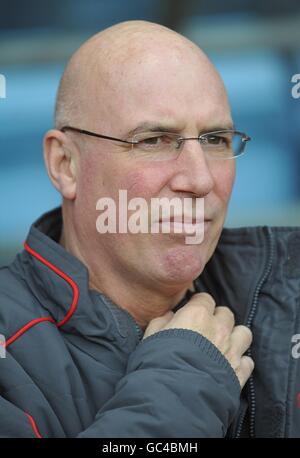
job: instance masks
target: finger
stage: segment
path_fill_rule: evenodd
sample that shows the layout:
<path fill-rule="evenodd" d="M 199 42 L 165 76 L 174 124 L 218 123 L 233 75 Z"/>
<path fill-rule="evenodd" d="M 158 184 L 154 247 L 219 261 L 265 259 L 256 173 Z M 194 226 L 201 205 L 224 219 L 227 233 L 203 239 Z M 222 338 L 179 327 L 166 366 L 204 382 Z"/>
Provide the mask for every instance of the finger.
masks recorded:
<path fill-rule="evenodd" d="M 169 311 L 160 317 L 155 318 L 151 320 L 146 329 L 144 334 L 143 339 L 159 331 L 173 318 L 175 312 Z"/>
<path fill-rule="evenodd" d="M 233 312 L 227 307 L 219 306 L 215 308 L 214 316 L 220 320 L 230 331 L 230 332 L 233 330 L 235 322 L 235 318 Z"/>
<path fill-rule="evenodd" d="M 241 362 L 239 367 L 236 371 L 236 374 L 239 380 L 241 387 L 242 389 L 251 375 L 254 369 L 254 362 L 251 357 L 246 356 L 241 357 Z"/>
<path fill-rule="evenodd" d="M 209 314 L 213 314 L 216 306 L 215 300 L 213 298 L 210 294 L 203 292 L 193 295 L 192 297 L 187 305 L 192 305 L 192 306 L 196 305 L 204 307 L 209 313 Z"/>
<path fill-rule="evenodd" d="M 244 354 L 249 348 L 252 342 L 253 337 L 252 333 L 248 327 L 241 325 L 237 325 L 239 326 L 234 327 L 230 340 L 231 340 L 231 348 L 233 348 L 236 354 L 240 356 Z"/>

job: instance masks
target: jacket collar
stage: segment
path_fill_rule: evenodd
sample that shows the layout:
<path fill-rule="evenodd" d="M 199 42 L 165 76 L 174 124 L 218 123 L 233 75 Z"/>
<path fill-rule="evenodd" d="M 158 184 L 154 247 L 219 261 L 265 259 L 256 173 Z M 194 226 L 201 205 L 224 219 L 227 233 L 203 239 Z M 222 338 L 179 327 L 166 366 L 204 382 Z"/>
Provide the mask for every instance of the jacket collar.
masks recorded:
<path fill-rule="evenodd" d="M 75 327 L 75 322 L 78 317 L 87 318 L 94 323 L 96 329 L 99 325 L 99 308 L 109 309 L 114 316 L 120 333 L 125 335 L 130 325 L 136 324 L 128 312 L 113 304 L 105 295 L 89 289 L 89 277 L 87 267 L 80 261 L 64 249 L 59 243 L 62 226 L 62 217 L 61 208 L 57 208 L 45 214 L 34 223 L 31 228 L 25 244 L 26 251 L 22 254 L 24 265 L 29 267 L 26 274 L 33 292 L 40 302 L 51 314 L 59 326 L 78 328 L 78 319 Z M 299 250 L 296 261 L 293 247 L 299 242 L 299 228 L 248 227 L 235 229 L 223 229 L 216 251 L 202 273 L 194 282 L 196 292 L 204 291 L 208 292 L 215 298 L 217 305 L 229 306 L 236 315 L 238 325 L 247 322 L 257 286 L 266 273 L 271 258 L 276 256 L 275 243 L 277 238 L 284 241 L 285 248 L 280 247 L 281 252 L 280 256 L 293 259 L 294 264 L 298 262 L 300 257 Z M 188 292 L 185 298 L 175 307 L 174 312 L 188 301 L 192 294 Z M 294 239 L 294 245 L 289 243 Z M 87 332 L 85 328 L 81 332 Z"/>
<path fill-rule="evenodd" d="M 102 333 L 107 338 L 115 339 L 117 333 L 120 339 L 128 337 L 129 341 L 129 348 L 135 346 L 142 334 L 141 330 L 127 311 L 120 308 L 104 295 L 96 291 L 89 289 L 89 276 L 87 267 L 79 260 L 67 251 L 58 243 L 62 228 L 62 217 L 61 208 L 57 208 L 40 217 L 31 227 L 24 245 L 25 250 L 21 253 L 20 265 L 27 283 L 34 295 L 45 310 L 45 314 L 50 313 L 58 327 L 63 327 L 64 331 L 80 334 L 95 341 L 102 337 Z M 133 327 L 136 332 L 132 333 Z"/>

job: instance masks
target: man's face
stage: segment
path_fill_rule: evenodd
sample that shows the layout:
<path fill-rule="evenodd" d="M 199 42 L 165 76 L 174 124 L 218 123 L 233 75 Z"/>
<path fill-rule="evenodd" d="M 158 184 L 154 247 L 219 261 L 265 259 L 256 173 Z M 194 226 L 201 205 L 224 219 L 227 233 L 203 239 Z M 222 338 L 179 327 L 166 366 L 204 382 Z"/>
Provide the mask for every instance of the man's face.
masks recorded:
<path fill-rule="evenodd" d="M 210 159 L 204 154 L 199 143 L 193 140 L 185 142 L 178 159 L 159 161 L 146 160 L 136 154 L 132 155 L 132 150 L 121 144 L 110 141 L 85 137 L 86 148 L 81 155 L 75 205 L 76 218 L 80 221 L 85 238 L 85 243 L 89 243 L 100 263 L 107 259 L 112 268 L 127 277 L 153 287 L 169 288 L 188 285 L 200 274 L 215 248 L 222 229 L 235 175 L 235 160 Z M 177 49 L 146 54 L 124 62 L 122 67 L 114 68 L 102 73 L 101 86 L 106 88 L 99 91 L 96 80 L 90 90 L 96 91 L 90 120 L 79 127 L 127 140 L 129 132 L 141 124 L 147 122 L 162 126 L 166 125 L 186 137 L 196 137 L 201 133 L 229 127 L 232 123 L 229 106 L 223 86 L 212 67 L 191 51 L 183 53 Z M 127 190 L 127 198 L 143 197 L 150 204 L 151 198 L 204 198 L 206 224 L 204 240 L 201 244 L 191 245 L 186 244 L 184 234 L 140 234 L 99 234 L 96 229 L 96 220 L 99 215 L 95 205 L 99 198 L 112 197 L 118 205 L 119 190 Z"/>

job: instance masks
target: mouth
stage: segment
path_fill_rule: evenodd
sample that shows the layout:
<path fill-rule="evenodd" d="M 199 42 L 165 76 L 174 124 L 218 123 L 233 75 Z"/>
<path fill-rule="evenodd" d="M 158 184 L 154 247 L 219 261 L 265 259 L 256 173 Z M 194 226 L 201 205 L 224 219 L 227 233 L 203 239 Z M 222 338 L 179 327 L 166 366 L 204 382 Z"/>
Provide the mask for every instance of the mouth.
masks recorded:
<path fill-rule="evenodd" d="M 212 221 L 212 220 L 208 218 L 204 218 L 204 221 L 202 218 L 192 217 L 188 215 L 181 215 L 177 216 L 174 216 L 169 218 L 163 219 L 159 219 L 159 223 L 174 223 L 185 224 L 196 225 L 208 223 Z"/>
<path fill-rule="evenodd" d="M 181 215 L 183 216 L 172 217 L 159 219 L 158 223 L 163 233 L 169 233 L 181 235 L 190 235 L 193 233 L 199 233 L 203 232 L 206 233 L 209 229 L 212 220 L 207 218 L 201 219 L 194 217 L 193 218 Z"/>

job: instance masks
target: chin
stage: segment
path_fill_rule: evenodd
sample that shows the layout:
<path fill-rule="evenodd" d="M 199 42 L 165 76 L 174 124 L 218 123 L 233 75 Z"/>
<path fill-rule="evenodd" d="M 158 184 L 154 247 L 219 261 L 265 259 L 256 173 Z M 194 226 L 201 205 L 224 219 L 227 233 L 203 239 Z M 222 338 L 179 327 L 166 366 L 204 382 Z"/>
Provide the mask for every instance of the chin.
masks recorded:
<path fill-rule="evenodd" d="M 159 264 L 161 268 L 161 272 L 165 282 L 168 282 L 180 284 L 190 283 L 201 274 L 207 261 L 208 251 L 205 246 L 197 245 L 187 245 L 183 246 L 170 248 L 165 252 L 159 254 Z"/>

